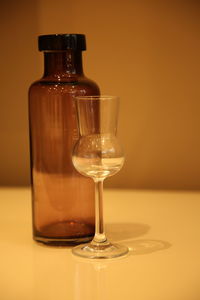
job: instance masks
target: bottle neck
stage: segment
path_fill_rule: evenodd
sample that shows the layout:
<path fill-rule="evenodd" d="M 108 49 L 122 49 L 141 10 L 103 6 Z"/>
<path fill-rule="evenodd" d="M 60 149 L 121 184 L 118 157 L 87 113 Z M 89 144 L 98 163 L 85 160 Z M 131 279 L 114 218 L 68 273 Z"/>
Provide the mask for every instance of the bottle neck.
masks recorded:
<path fill-rule="evenodd" d="M 83 75 L 82 58 L 82 52 L 80 51 L 76 51 L 69 49 L 70 50 L 62 51 L 52 51 L 44 52 L 44 77 L 48 76 L 59 77 L 63 78 L 64 77 L 75 77 L 78 75 Z"/>

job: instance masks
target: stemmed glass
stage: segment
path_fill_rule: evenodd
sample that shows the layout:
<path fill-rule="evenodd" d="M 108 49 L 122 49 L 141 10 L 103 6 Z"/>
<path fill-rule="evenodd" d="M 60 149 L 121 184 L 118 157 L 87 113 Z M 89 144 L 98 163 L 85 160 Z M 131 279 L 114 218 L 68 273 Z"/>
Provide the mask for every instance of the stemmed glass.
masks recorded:
<path fill-rule="evenodd" d="M 104 229 L 103 216 L 103 182 L 106 177 L 114 175 L 122 168 L 124 161 L 124 157 L 122 149 L 116 137 L 119 103 L 119 98 L 114 96 L 79 96 L 75 98 L 79 127 L 80 137 L 74 148 L 72 158 L 73 163 L 77 171 L 84 176 L 91 177 L 95 183 L 95 235 L 93 239 L 90 243 L 84 244 L 77 246 L 72 249 L 73 254 L 83 257 L 101 259 L 118 257 L 128 253 L 128 248 L 122 245 L 112 244 L 107 240 Z"/>

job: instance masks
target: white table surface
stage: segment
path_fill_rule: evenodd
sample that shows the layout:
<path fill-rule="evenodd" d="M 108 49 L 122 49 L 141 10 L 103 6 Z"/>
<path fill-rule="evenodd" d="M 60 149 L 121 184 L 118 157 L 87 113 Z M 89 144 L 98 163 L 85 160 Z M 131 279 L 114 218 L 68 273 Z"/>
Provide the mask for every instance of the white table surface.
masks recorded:
<path fill-rule="evenodd" d="M 196 192 L 137 191 L 131 190 L 106 190 L 104 202 L 105 219 L 107 234 L 110 240 L 125 244 L 131 249 L 128 256 L 122 259 L 118 259 L 102 261 L 90 261 L 74 257 L 71 253 L 71 248 L 54 248 L 40 245 L 32 240 L 31 217 L 31 203 L 30 188 L 0 188 L 0 300 L 112 300 L 116 299 L 151 300 L 200 300 L 200 193 Z"/>

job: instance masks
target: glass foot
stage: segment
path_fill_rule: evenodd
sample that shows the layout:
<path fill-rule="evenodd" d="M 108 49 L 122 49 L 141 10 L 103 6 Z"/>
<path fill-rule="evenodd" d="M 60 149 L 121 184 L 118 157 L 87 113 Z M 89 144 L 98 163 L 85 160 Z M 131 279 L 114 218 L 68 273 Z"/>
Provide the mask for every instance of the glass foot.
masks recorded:
<path fill-rule="evenodd" d="M 109 259 L 123 256 L 127 254 L 128 254 L 129 249 L 125 246 L 117 244 L 112 244 L 108 242 L 102 243 L 98 243 L 90 242 L 92 243 L 82 244 L 73 248 L 72 251 L 73 254 L 82 257 L 90 259 Z"/>

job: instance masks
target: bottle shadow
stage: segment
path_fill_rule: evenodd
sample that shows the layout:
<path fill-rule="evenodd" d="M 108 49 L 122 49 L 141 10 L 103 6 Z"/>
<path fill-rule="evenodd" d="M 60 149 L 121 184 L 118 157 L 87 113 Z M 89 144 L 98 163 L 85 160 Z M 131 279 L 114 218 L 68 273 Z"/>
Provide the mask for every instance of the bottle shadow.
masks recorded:
<path fill-rule="evenodd" d="M 114 224 L 115 223 L 111 224 L 107 224 L 106 227 L 106 234 L 108 238 L 111 242 L 117 242 L 117 243 L 126 245 L 129 249 L 129 255 L 142 255 L 147 254 L 158 251 L 164 250 L 169 248 L 172 246 L 169 242 L 160 240 L 152 239 L 136 239 L 142 235 L 144 235 L 150 230 L 150 226 L 146 224 L 136 223 L 120 223 Z"/>

